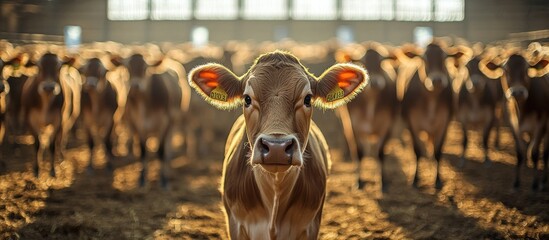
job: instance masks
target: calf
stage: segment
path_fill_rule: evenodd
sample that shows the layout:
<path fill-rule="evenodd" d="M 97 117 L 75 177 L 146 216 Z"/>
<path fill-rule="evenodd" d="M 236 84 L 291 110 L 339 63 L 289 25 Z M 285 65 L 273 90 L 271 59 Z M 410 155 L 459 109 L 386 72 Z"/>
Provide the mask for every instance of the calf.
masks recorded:
<path fill-rule="evenodd" d="M 423 154 L 423 149 L 420 137 L 421 132 L 427 133 L 428 141 L 432 143 L 434 155 L 437 162 L 437 170 L 435 187 L 440 190 L 443 185 L 440 175 L 440 163 L 442 155 L 442 149 L 447 131 L 448 126 L 452 116 L 453 95 L 452 84 L 448 71 L 444 63 L 448 55 L 439 45 L 431 42 L 426 48 L 422 57 L 416 56 L 407 64 L 406 70 L 399 68 L 399 81 L 405 81 L 407 82 L 402 101 L 402 116 L 410 132 L 416 157 L 416 169 L 413 181 L 413 186 L 417 187 L 419 180 L 419 161 Z"/>
<path fill-rule="evenodd" d="M 233 239 L 316 239 L 318 235 L 326 189 L 326 182 L 331 163 L 327 145 L 321 132 L 311 119 L 313 105 L 324 109 L 337 107 L 351 100 L 367 83 L 367 76 L 364 70 L 356 65 L 340 64 L 331 67 L 318 78 L 310 74 L 297 58 L 288 53 L 276 51 L 260 56 L 248 72 L 241 77 L 237 77 L 233 72 L 218 64 L 208 64 L 196 68 L 188 74 L 191 86 L 211 104 L 221 109 L 231 109 L 242 106 L 244 114 L 235 121 L 225 146 L 225 157 L 221 187 L 222 201 L 224 206 L 229 236 Z"/>
<path fill-rule="evenodd" d="M 355 100 L 347 104 L 348 116 L 344 113 L 341 114 L 344 128 L 350 124 L 353 132 L 352 134 L 345 134 L 349 145 L 356 142 L 357 162 L 357 184 L 359 188 L 363 188 L 365 183 L 361 178 L 361 163 L 366 150 L 374 152 L 380 163 L 381 167 L 381 189 L 385 192 L 388 186 L 384 169 L 385 150 L 385 146 L 391 135 L 391 131 L 398 117 L 399 102 L 397 98 L 395 81 L 396 75 L 393 68 L 383 63 L 388 53 L 380 44 L 370 43 L 363 58 L 359 63 L 365 65 L 369 75 L 370 83 L 360 94 L 358 94 Z M 342 106 L 340 113 L 345 110 L 345 106 Z M 350 118 L 350 122 L 345 120 Z"/>
<path fill-rule="evenodd" d="M 454 79 L 460 82 L 457 99 L 456 112 L 456 118 L 461 124 L 463 134 L 461 164 L 463 166 L 465 162 L 465 158 L 468 141 L 467 129 L 480 129 L 482 132 L 482 141 L 484 152 L 484 161 L 486 165 L 491 163 L 488 153 L 489 145 L 488 147 L 490 133 L 493 127 L 498 123 L 497 112 L 500 102 L 503 97 L 503 93 L 501 89 L 501 84 L 499 80 L 492 80 L 482 73 L 479 67 L 480 61 L 484 58 L 492 58 L 489 56 L 478 55 L 470 59 L 464 66 L 457 69 L 459 72 L 456 73 L 458 79 Z"/>
<path fill-rule="evenodd" d="M 175 120 L 182 116 L 182 108 L 188 105 L 189 96 L 183 96 L 182 89 L 187 84 L 183 82 L 184 77 L 177 71 L 164 65 L 169 60 L 163 59 L 151 65 L 146 62 L 144 56 L 139 53 L 135 53 L 128 58 L 123 60 L 116 58 L 112 59 L 113 63 L 118 66 L 123 64 L 127 69 L 129 74 L 129 85 L 130 85 L 124 110 L 124 119 L 128 124 L 131 131 L 139 141 L 141 152 L 141 158 L 142 168 L 139 180 L 139 185 L 144 187 L 148 168 L 146 160 L 147 140 L 152 137 L 157 138 L 159 143 L 157 151 L 157 154 L 162 163 L 160 170 L 160 183 L 163 188 L 167 188 L 167 172 L 169 168 L 169 161 L 172 157 L 170 135 Z"/>
<path fill-rule="evenodd" d="M 81 93 L 81 111 L 80 115 L 83 127 L 88 135 L 88 144 L 90 151 L 90 159 L 88 167 L 88 171 L 93 171 L 93 151 L 96 143 L 100 143 L 105 144 L 107 161 L 107 169 L 112 171 L 112 165 L 111 163 L 113 146 L 112 139 L 112 132 L 115 121 L 115 113 L 118 108 L 118 92 L 114 85 L 107 78 L 108 69 L 100 58 L 90 58 L 86 64 L 79 69 L 82 76 L 83 83 Z"/>
<path fill-rule="evenodd" d="M 66 140 L 63 138 L 71 127 L 78 112 L 77 100 L 74 99 L 76 86 L 74 79 L 70 79 L 69 68 L 74 62 L 73 58 L 63 62 L 56 54 L 48 52 L 42 55 L 36 64 L 32 62 L 28 65 L 36 65 L 38 68 L 38 73 L 26 81 L 22 90 L 22 106 L 23 118 L 34 139 L 36 150 L 36 159 L 34 167 L 34 174 L 38 177 L 39 163 L 45 150 L 49 148 L 50 152 L 51 163 L 50 176 L 55 176 L 54 162 L 56 157 L 56 148 L 60 153 Z"/>
<path fill-rule="evenodd" d="M 515 143 L 517 162 L 514 184 L 513 185 L 516 190 L 520 185 L 520 170 L 523 162 L 527 160 L 527 154 L 530 150 L 530 156 L 534 164 L 534 180 L 532 186 L 534 190 L 546 188 L 547 182 L 547 166 L 549 155 L 549 145 L 545 144 L 545 151 L 543 156 L 544 166 L 544 174 L 540 181 L 538 169 L 539 148 L 544 137 L 549 138 L 549 134 L 546 134 L 549 122 L 549 108 L 547 104 L 549 101 L 549 62 L 547 58 L 536 59 L 530 67 L 528 61 L 521 55 L 517 53 L 511 55 L 508 59 L 501 67 L 493 64 L 482 64 L 485 66 L 484 71 L 493 78 L 500 78 L 503 91 L 504 91 L 506 100 L 505 109 L 505 117 L 511 127 Z M 544 143 L 549 143 L 548 138 Z"/>

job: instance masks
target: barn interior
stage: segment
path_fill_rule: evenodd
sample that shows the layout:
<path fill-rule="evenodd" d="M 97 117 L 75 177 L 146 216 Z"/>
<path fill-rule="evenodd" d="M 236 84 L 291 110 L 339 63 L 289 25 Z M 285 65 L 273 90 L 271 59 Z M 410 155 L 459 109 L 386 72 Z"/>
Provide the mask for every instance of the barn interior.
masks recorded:
<path fill-rule="evenodd" d="M 160 137 L 145 139 L 145 147 L 139 146 L 140 136 L 134 136 L 128 124 L 125 109 L 131 84 L 128 79 L 119 81 L 109 80 L 117 89 L 117 110 L 109 115 L 114 121 L 110 141 L 88 140 L 94 131 L 101 132 L 101 123 L 91 130 L 86 129 L 87 122 L 101 121 L 99 112 L 91 112 L 91 120 L 86 120 L 80 94 L 71 94 L 79 112 L 61 142 L 65 145 L 51 154 L 37 144 L 49 133 L 47 124 L 35 133 L 27 125 L 29 111 L 4 107 L 15 102 L 13 94 L 27 85 L 7 86 L 8 78 L 25 76 L 31 79 L 37 78 L 39 59 L 45 52 L 54 52 L 67 65 L 76 64 L 65 74 L 79 82 L 72 89 L 76 92 L 84 91 L 87 82 L 81 69 L 90 56 L 109 58 L 115 76 L 125 76 L 124 63 L 133 53 L 142 53 L 151 66 L 168 62 L 177 65 L 178 76 L 187 84 L 189 72 L 202 64 L 219 62 L 239 76 L 244 75 L 260 54 L 279 49 L 293 53 L 314 77 L 318 77 L 334 63 L 363 61 L 366 50 L 380 46 L 385 49 L 384 60 L 399 58 L 392 51 L 421 55 L 433 40 L 442 45 L 449 56 L 468 48 L 473 56 L 486 56 L 489 49 L 501 55 L 488 59 L 502 68 L 513 52 L 525 57 L 532 67 L 546 64 L 536 70 L 537 77 L 549 85 L 549 2 L 545 0 L 172 0 L 1 0 L 0 5 L 0 57 L 3 62 L 0 79 L 7 84 L 0 93 L 0 239 L 229 239 L 220 191 L 225 145 L 232 124 L 243 112 L 241 107 L 224 111 L 212 106 L 193 90 L 189 94 L 189 105 L 184 117 L 175 122 L 167 140 L 172 150 L 167 179 L 169 186 L 164 187 L 163 162 L 155 153 L 163 147 Z M 488 148 L 483 148 L 483 128 L 466 129 L 459 116 L 459 91 L 470 86 L 452 76 L 455 101 L 447 129 L 440 164 L 435 160 L 436 150 L 428 133 L 420 133 L 423 156 L 417 165 L 413 138 L 402 119 L 394 121 L 384 150 L 384 159 L 381 163 L 375 149 L 381 136 L 367 136 L 364 153 L 355 153 L 360 142 L 347 139 L 351 123 L 345 121 L 340 110 L 315 109 L 312 117 L 326 138 L 333 166 L 328 181 L 319 239 L 549 239 L 549 197 L 547 185 L 547 159 L 549 155 L 549 110 L 543 102 L 537 104 L 547 111 L 537 117 L 542 124 L 530 134 L 515 135 L 513 121 L 507 119 L 505 88 L 499 105 L 493 109 L 498 126 L 488 130 Z M 521 167 L 517 167 L 517 138 L 523 139 L 528 146 Z M 443 188 L 434 187 L 438 171 L 442 172 Z M 140 178 L 145 163 L 149 167 L 142 187 Z M 416 167 L 421 170 L 419 185 L 414 181 Z M 538 145 L 530 146 L 539 132 L 543 132 Z M 387 190 L 381 183 L 382 170 L 389 184 Z M 513 186 L 515 176 L 521 174 L 521 186 Z M 397 65 L 392 82 L 396 82 L 399 70 Z M 357 164 L 362 169 L 357 185 Z M 23 94 L 17 101 L 34 98 Z M 51 176 L 50 169 L 55 169 L 57 175 Z M 114 145 L 111 154 L 107 145 Z M 35 177 L 35 167 L 41 170 Z M 548 90 L 540 96 L 549 96 Z"/>

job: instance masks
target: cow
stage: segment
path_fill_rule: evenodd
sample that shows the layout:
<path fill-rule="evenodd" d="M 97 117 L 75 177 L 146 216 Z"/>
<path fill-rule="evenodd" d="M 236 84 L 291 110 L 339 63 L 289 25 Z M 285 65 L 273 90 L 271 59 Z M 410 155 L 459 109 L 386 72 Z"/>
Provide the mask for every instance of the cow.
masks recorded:
<path fill-rule="evenodd" d="M 199 66 L 191 71 L 188 78 L 192 87 L 211 104 L 220 109 L 233 109 L 242 105 L 243 113 L 236 121 L 231 130 L 226 143 L 222 179 L 220 188 L 230 239 L 317 239 L 319 230 L 323 205 L 326 193 L 326 183 L 330 168 L 331 162 L 327 144 L 320 130 L 311 119 L 313 105 L 322 109 L 333 109 L 351 100 L 368 83 L 368 76 L 361 67 L 350 64 L 338 64 L 329 68 L 318 78 L 309 73 L 296 57 L 287 52 L 275 51 L 259 56 L 246 74 L 238 78 L 231 70 L 214 63 Z"/>
<path fill-rule="evenodd" d="M 401 110 L 402 117 L 409 130 L 412 139 L 413 147 L 416 158 L 416 167 L 413 182 L 413 187 L 419 187 L 419 162 L 424 153 L 420 134 L 423 132 L 427 133 L 428 139 L 427 143 L 431 143 L 433 148 L 434 157 L 437 161 L 437 165 L 435 185 L 435 189 L 440 189 L 444 186 L 440 176 L 440 163 L 442 155 L 442 149 L 445 139 L 448 126 L 452 117 L 453 95 L 452 82 L 445 64 L 445 61 L 448 55 L 438 43 L 433 42 L 426 47 L 422 56 L 416 56 L 400 67 L 397 83 L 405 86 L 403 92 Z"/>
<path fill-rule="evenodd" d="M 28 59 L 28 55 L 22 52 L 15 55 L 15 57 L 5 63 L 5 67 L 3 72 L 6 81 L 9 86 L 9 100 L 6 106 L 6 116 L 5 120 L 7 124 L 8 137 L 14 137 L 23 134 L 25 130 L 23 122 L 21 118 L 21 100 L 22 90 L 25 83 L 33 73 L 28 72 L 25 66 Z M 14 142 L 14 139 L 10 139 L 10 143 Z"/>
<path fill-rule="evenodd" d="M 170 59 L 163 57 L 159 60 L 151 64 L 146 61 L 144 54 L 137 52 L 125 59 L 116 56 L 111 59 L 112 63 L 117 66 L 123 65 L 127 69 L 129 76 L 129 90 L 124 108 L 123 119 L 128 125 L 130 130 L 134 135 L 133 139 L 138 139 L 141 152 L 140 158 L 142 165 L 139 181 L 139 186 L 145 186 L 148 169 L 146 158 L 147 146 L 147 140 L 152 137 L 157 138 L 159 144 L 156 152 L 158 157 L 162 162 L 160 170 L 160 184 L 163 189 L 168 189 L 168 184 L 167 177 L 169 169 L 169 162 L 173 156 L 171 145 L 171 133 L 175 122 L 183 117 L 183 113 L 188 107 L 190 99 L 190 89 L 184 78 L 181 67 L 177 68 L 178 65 L 172 65 Z"/>
<path fill-rule="evenodd" d="M 537 57 L 534 59 L 526 59 L 519 51 L 511 54 L 503 64 L 498 65 L 488 62 L 481 62 L 480 65 L 486 75 L 494 79 L 500 78 L 503 92 L 504 90 L 506 101 L 504 111 L 506 120 L 510 126 L 515 141 L 515 145 L 517 162 L 515 170 L 515 178 L 513 184 L 515 190 L 520 187 L 520 172 L 523 162 L 527 161 L 528 157 L 528 150 L 533 163 L 533 173 L 534 179 L 532 185 L 533 190 L 545 189 L 547 185 L 547 166 L 549 155 L 549 134 L 547 134 L 549 121 L 549 108 L 547 104 L 549 100 L 549 61 L 547 57 Z M 546 138 L 543 157 L 544 165 L 544 173 L 540 180 L 538 167 L 540 148 L 543 138 Z"/>
<path fill-rule="evenodd" d="M 461 47 L 463 55 L 454 61 L 458 66 L 454 71 L 455 76 L 454 81 L 457 88 L 457 99 L 455 109 L 456 111 L 455 116 L 457 121 L 461 123 L 461 127 L 463 136 L 462 141 L 462 153 L 460 166 L 464 166 L 466 158 L 466 153 L 468 142 L 467 130 L 479 130 L 482 134 L 482 144 L 484 152 L 484 162 L 488 167 L 491 162 L 488 152 L 489 150 L 489 139 L 491 130 L 498 125 L 499 120 L 497 115 L 500 103 L 503 98 L 503 93 L 499 79 L 495 80 L 489 78 L 483 74 L 479 67 L 481 60 L 487 61 L 488 57 L 493 61 L 497 61 L 495 56 L 491 53 L 486 52 L 473 56 L 472 49 L 465 47 Z M 496 142 L 498 141 L 496 136 Z"/>
<path fill-rule="evenodd" d="M 36 154 L 36 158 L 33 170 L 36 177 L 39 175 L 39 163 L 43 157 L 45 149 L 49 149 L 51 162 L 50 176 L 56 177 L 54 165 L 55 160 L 62 152 L 64 148 L 66 134 L 78 116 L 79 110 L 79 106 L 77 98 L 79 91 L 71 70 L 76 58 L 68 58 L 62 61 L 56 53 L 46 52 L 36 62 L 31 59 L 27 65 L 37 67 L 38 69 L 37 74 L 29 78 L 23 86 L 21 97 L 22 114 L 26 125 L 34 139 Z"/>
<path fill-rule="evenodd" d="M 109 61 L 104 60 L 104 58 L 94 57 L 86 60 L 86 62 L 79 70 L 82 76 L 81 103 L 81 110 L 80 117 L 83 127 L 87 134 L 87 140 L 90 151 L 90 159 L 88 167 L 88 172 L 93 172 L 93 156 L 94 147 L 100 144 L 104 144 L 106 152 L 107 164 L 107 170 L 112 171 L 113 146 L 112 139 L 112 133 L 116 118 L 115 114 L 118 109 L 118 89 L 116 89 L 116 85 L 111 83 L 107 78 L 107 74 L 112 67 Z"/>
<path fill-rule="evenodd" d="M 392 129 L 398 118 L 399 103 L 396 92 L 396 73 L 392 67 L 385 62 L 387 58 L 387 50 L 381 45 L 373 42 L 366 44 L 367 49 L 362 59 L 355 63 L 363 65 L 368 72 L 370 81 L 369 85 L 352 101 L 338 109 L 343 123 L 344 129 L 350 125 L 352 130 L 352 134 L 345 134 L 348 145 L 356 143 L 356 147 L 350 147 L 350 151 L 356 150 L 357 169 L 356 169 L 357 185 L 359 189 L 363 188 L 366 182 L 361 179 L 361 165 L 363 157 L 369 152 L 373 152 L 380 164 L 381 182 L 381 188 L 383 192 L 387 192 L 388 186 L 386 175 L 384 168 L 385 150 L 385 146 L 390 138 Z"/>

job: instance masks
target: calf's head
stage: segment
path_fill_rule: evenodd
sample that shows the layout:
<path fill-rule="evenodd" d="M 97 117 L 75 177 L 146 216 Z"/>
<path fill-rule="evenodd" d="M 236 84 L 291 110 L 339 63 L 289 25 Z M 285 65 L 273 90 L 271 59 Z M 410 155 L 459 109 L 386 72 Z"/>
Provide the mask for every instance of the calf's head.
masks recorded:
<path fill-rule="evenodd" d="M 61 79 L 61 68 L 65 65 L 72 66 L 76 60 L 73 58 L 67 58 L 67 60 L 61 60 L 56 54 L 52 53 L 45 53 L 39 60 L 36 64 L 32 62 L 28 63 L 29 66 L 36 65 L 38 68 L 38 73 L 36 77 L 40 82 L 38 90 L 41 95 L 49 96 L 52 95 L 58 95 L 61 91 L 61 87 L 60 83 Z"/>
<path fill-rule="evenodd" d="M 94 92 L 101 91 L 106 85 L 106 81 L 107 69 L 99 58 L 93 58 L 88 60 L 86 64 L 82 67 L 79 70 L 82 76 L 83 83 L 82 88 L 85 91 L 90 92 Z"/>
<path fill-rule="evenodd" d="M 440 90 L 445 88 L 451 84 L 451 80 L 449 76 L 448 71 L 445 64 L 446 59 L 448 56 L 446 52 L 438 45 L 434 44 L 429 44 L 426 48 L 423 58 L 425 63 L 425 68 L 426 74 L 425 78 L 422 78 L 427 89 L 432 90 Z"/>
<path fill-rule="evenodd" d="M 328 69 L 318 78 L 310 74 L 297 58 L 288 53 L 277 51 L 263 55 L 258 58 L 248 72 L 239 78 L 228 69 L 218 64 L 208 64 L 197 67 L 191 71 L 188 78 L 191 86 L 210 103 L 220 109 L 231 109 L 242 106 L 245 118 L 248 142 L 252 150 L 250 160 L 252 166 L 259 166 L 268 171 L 275 172 L 284 171 L 293 166 L 299 167 L 304 164 L 303 155 L 307 144 L 313 106 L 324 109 L 332 109 L 349 101 L 368 83 L 368 76 L 363 68 L 350 64 L 337 64 Z"/>

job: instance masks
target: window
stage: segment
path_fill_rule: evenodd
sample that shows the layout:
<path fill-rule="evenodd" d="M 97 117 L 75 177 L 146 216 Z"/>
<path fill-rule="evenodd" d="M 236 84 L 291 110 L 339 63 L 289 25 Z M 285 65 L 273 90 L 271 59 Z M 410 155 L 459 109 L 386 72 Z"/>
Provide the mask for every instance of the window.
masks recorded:
<path fill-rule="evenodd" d="M 341 13 L 342 14 L 341 18 L 344 20 L 392 20 L 394 17 L 393 5 L 393 1 L 381 0 L 342 0 Z"/>
<path fill-rule="evenodd" d="M 354 42 L 354 32 L 352 28 L 348 26 L 339 26 L 336 33 L 338 41 L 343 44 L 348 44 Z"/>
<path fill-rule="evenodd" d="M 337 6 L 335 0 L 292 0 L 292 18 L 300 20 L 332 20 L 337 18 Z"/>
<path fill-rule="evenodd" d="M 435 21 L 460 21 L 464 20 L 464 0 L 435 0 Z"/>
<path fill-rule="evenodd" d="M 433 32 L 432 28 L 428 27 L 416 27 L 413 32 L 414 39 L 414 43 L 421 47 L 425 48 L 432 40 L 433 36 Z"/>
<path fill-rule="evenodd" d="M 196 2 L 195 17 L 198 19 L 236 19 L 238 15 L 238 0 L 200 0 Z"/>
<path fill-rule="evenodd" d="M 266 20 L 286 19 L 288 16 L 288 4 L 287 0 L 243 0 L 242 15 L 244 19 L 259 19 Z"/>
<path fill-rule="evenodd" d="M 148 0 L 108 0 L 108 20 L 143 20 L 148 18 Z"/>
<path fill-rule="evenodd" d="M 430 21 L 432 18 L 432 0 L 396 0 L 396 20 L 407 21 Z"/>
<path fill-rule="evenodd" d="M 179 20 L 190 19 L 191 15 L 191 10 L 192 6 L 191 4 L 191 0 L 152 0 L 152 4 L 151 19 L 154 20 Z"/>
<path fill-rule="evenodd" d="M 209 32 L 207 28 L 205 27 L 199 26 L 192 28 L 191 36 L 191 40 L 194 47 L 200 48 L 208 44 L 209 38 Z"/>

